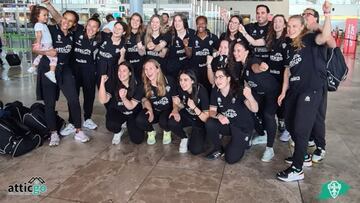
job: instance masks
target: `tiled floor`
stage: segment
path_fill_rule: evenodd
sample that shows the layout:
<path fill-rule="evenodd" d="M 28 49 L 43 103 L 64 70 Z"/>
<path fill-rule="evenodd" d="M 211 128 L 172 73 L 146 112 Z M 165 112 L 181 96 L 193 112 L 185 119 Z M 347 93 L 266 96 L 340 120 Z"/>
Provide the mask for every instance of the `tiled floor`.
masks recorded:
<path fill-rule="evenodd" d="M 360 55 L 358 51 L 357 60 L 352 56 L 346 56 L 350 69 L 348 78 L 339 91 L 329 94 L 327 121 L 327 156 L 324 162 L 305 169 L 305 180 L 291 183 L 281 182 L 275 179 L 275 173 L 287 166 L 282 160 L 291 154 L 292 148 L 276 139 L 275 150 L 276 156 L 272 162 L 268 163 L 261 162 L 260 158 L 265 146 L 253 146 L 239 163 L 232 165 L 226 165 L 223 160 L 207 161 L 201 155 L 193 156 L 189 154 L 178 154 L 178 147 L 179 141 L 176 137 L 171 145 L 164 146 L 159 142 L 153 146 L 149 146 L 145 143 L 140 145 L 130 143 L 127 136 L 123 137 L 122 143 L 117 146 L 111 145 L 112 134 L 107 131 L 104 126 L 104 107 L 97 102 L 94 107 L 94 114 L 93 119 L 100 125 L 96 131 L 86 131 L 93 138 L 88 144 L 82 144 L 75 142 L 72 136 L 63 138 L 59 147 L 51 148 L 45 145 L 21 157 L 12 159 L 6 156 L 0 156 L 0 202 L 156 202 L 304 202 L 316 202 L 323 183 L 332 180 L 343 180 L 352 187 L 347 194 L 329 202 L 360 202 L 360 139 L 359 135 L 360 125 Z M 0 83 L 0 99 L 6 102 L 16 100 L 22 100 L 27 106 L 35 101 L 35 78 L 25 72 L 25 68 L 18 67 L 7 70 L 0 68 L 2 79 Z M 10 185 L 27 182 L 32 177 L 43 177 L 48 190 L 40 196 L 9 195 L 7 191 Z M 68 115 L 65 101 L 62 96 L 56 108 L 65 119 Z"/>

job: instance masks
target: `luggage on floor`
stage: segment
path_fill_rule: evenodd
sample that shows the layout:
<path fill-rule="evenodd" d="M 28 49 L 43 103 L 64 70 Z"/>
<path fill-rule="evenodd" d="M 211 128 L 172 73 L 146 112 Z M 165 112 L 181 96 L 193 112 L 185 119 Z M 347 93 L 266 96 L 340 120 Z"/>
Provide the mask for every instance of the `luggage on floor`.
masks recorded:
<path fill-rule="evenodd" d="M 11 66 L 19 66 L 21 63 L 20 56 L 19 58 L 18 54 L 12 53 L 8 53 L 5 57 L 10 67 Z"/>

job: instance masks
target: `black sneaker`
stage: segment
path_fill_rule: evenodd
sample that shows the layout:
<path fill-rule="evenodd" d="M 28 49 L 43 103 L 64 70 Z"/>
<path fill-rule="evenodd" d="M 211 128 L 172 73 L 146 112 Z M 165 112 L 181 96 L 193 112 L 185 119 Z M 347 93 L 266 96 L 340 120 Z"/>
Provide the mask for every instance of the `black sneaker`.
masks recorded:
<path fill-rule="evenodd" d="M 325 157 L 325 153 L 326 154 L 325 150 L 320 147 L 316 147 L 318 148 L 313 152 L 312 157 L 312 162 L 318 163 L 322 161 Z"/>
<path fill-rule="evenodd" d="M 209 160 L 214 160 L 220 157 L 224 154 L 223 150 L 213 150 L 204 157 Z"/>
<path fill-rule="evenodd" d="M 277 178 L 283 181 L 288 182 L 292 181 L 303 180 L 304 178 L 304 173 L 302 169 L 298 169 L 293 166 L 291 166 L 285 170 L 278 173 L 276 174 Z"/>
<path fill-rule="evenodd" d="M 311 155 L 305 155 L 304 160 L 303 166 L 309 167 L 312 166 L 312 162 Z M 289 164 L 292 164 L 293 162 L 293 157 L 289 157 L 285 159 L 285 162 Z"/>

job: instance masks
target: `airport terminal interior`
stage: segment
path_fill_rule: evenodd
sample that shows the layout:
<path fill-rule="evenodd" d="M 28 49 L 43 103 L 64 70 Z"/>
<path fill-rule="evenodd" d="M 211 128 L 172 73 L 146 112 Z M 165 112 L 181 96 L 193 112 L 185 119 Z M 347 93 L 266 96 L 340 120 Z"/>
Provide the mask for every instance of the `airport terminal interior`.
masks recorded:
<path fill-rule="evenodd" d="M 227 164 L 223 157 L 211 161 L 204 158 L 205 153 L 196 156 L 189 153 L 178 153 L 180 138 L 173 134 L 171 144 L 163 146 L 161 129 L 156 125 L 158 143 L 149 146 L 146 141 L 138 145 L 131 142 L 126 132 L 119 145 L 112 145 L 113 134 L 105 128 L 105 106 L 98 101 L 96 94 L 92 118 L 99 127 L 95 130 L 83 129 L 91 139 L 88 143 L 80 143 L 74 140 L 74 135 L 62 136 L 60 146 L 50 147 L 47 139 L 43 145 L 22 156 L 0 155 L 0 202 L 42 202 L 46 203 L 87 202 L 149 202 L 153 203 L 166 202 L 191 202 L 195 203 L 226 202 L 288 202 L 292 203 L 303 202 L 360 202 L 360 56 L 359 41 L 355 53 L 343 53 L 349 70 L 346 80 L 342 82 L 338 91 L 328 93 L 326 124 L 326 157 L 321 163 L 315 163 L 310 167 L 304 167 L 305 180 L 290 182 L 283 182 L 276 179 L 276 173 L 289 166 L 283 160 L 292 155 L 294 148 L 289 142 L 281 142 L 277 133 L 274 146 L 275 157 L 269 162 L 260 161 L 266 145 L 256 145 L 247 150 L 243 158 L 235 164 Z M 0 100 L 6 103 L 20 100 L 25 106 L 30 106 L 37 101 L 36 96 L 37 75 L 26 72 L 34 56 L 31 52 L 31 46 L 34 31 L 21 24 L 28 14 L 13 15 L 15 21 L 4 27 L 4 50 L 1 56 L 4 62 L 0 67 Z M 214 17 L 211 13 L 220 12 L 220 7 L 213 7 L 206 5 L 206 10 L 213 19 L 211 27 L 219 32 L 225 27 L 218 16 Z M 56 110 L 63 119 L 68 120 L 69 114 L 66 98 L 61 94 L 56 104 Z M 344 193 L 322 199 L 329 188 L 327 187 L 331 181 L 341 182 Z M 26 190 L 26 186 L 32 178 L 42 178 L 42 191 L 36 195 Z M 9 66 L 5 58 L 6 52 L 16 52 L 22 61 L 19 66 Z M 359 1 L 337 1 L 337 3 L 346 5 L 355 4 L 358 12 L 354 14 L 360 23 L 359 13 L 360 7 Z M 201 14 L 203 8 L 194 7 L 183 12 L 188 12 L 189 18 Z M 336 26 L 345 31 L 345 24 L 342 17 L 338 16 Z M 3 7 L 0 11 L 4 20 L 13 10 Z M 305 1 L 310 3 L 305 6 L 321 9 L 319 1 Z M 56 1 L 57 8 L 71 8 L 71 4 L 65 0 L 69 4 L 63 5 L 63 1 Z M 16 185 L 23 185 L 23 192 L 9 192 Z M 149 2 L 144 1 L 144 12 L 151 12 Z M 94 8 L 89 8 L 82 17 L 86 20 Z M 304 1 L 290 1 L 290 7 L 299 3 L 304 7 Z M 129 1 L 125 1 L 125 13 L 129 7 Z M 309 147 L 307 152 L 312 153 L 316 147 Z M 291 15 L 288 4 L 286 16 Z M 73 1 L 83 6 L 83 1 Z M 103 6 L 103 14 L 109 12 Z M 123 12 L 112 12 L 122 16 Z M 84 99 L 80 94 L 80 105 Z M 266 1 L 256 1 L 257 5 Z M 170 6 L 167 11 L 177 6 Z M 252 15 L 249 20 L 256 19 Z M 255 11 L 255 6 L 250 9 Z M 75 9 L 80 7 L 76 4 Z"/>

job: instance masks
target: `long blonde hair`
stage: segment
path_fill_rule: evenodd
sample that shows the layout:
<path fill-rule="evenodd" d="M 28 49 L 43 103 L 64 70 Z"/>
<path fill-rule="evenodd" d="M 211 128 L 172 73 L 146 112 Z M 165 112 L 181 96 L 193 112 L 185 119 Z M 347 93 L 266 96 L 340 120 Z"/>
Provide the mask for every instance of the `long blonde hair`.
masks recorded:
<path fill-rule="evenodd" d="M 152 63 L 159 71 L 156 80 L 157 88 L 156 86 L 157 95 L 161 97 L 166 95 L 166 80 L 162 71 L 160 67 L 160 65 L 157 61 L 153 59 L 149 59 L 143 64 L 142 77 L 144 85 L 145 97 L 149 99 L 152 95 L 153 97 L 153 93 L 151 90 L 151 82 L 148 78 L 145 73 L 145 65 L 148 63 Z"/>
<path fill-rule="evenodd" d="M 293 40 L 292 38 L 292 43 L 291 45 L 296 48 L 297 52 L 298 51 L 303 48 L 305 47 L 305 46 L 302 41 L 303 36 L 308 32 L 308 31 L 305 24 L 305 19 L 300 15 L 294 15 L 289 18 L 289 22 L 292 19 L 296 19 L 300 21 L 302 26 L 304 27 L 300 34 L 296 37 Z"/>
<path fill-rule="evenodd" d="M 158 18 L 160 21 L 160 26 L 159 31 L 160 35 L 165 33 L 165 31 L 162 21 L 162 19 L 159 15 L 155 14 L 152 16 L 151 17 L 146 29 L 145 40 L 145 46 L 150 42 L 152 41 L 152 37 L 153 31 L 151 27 L 151 23 L 154 18 Z"/>

